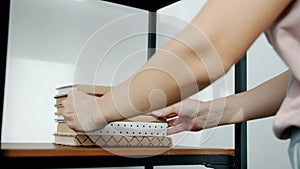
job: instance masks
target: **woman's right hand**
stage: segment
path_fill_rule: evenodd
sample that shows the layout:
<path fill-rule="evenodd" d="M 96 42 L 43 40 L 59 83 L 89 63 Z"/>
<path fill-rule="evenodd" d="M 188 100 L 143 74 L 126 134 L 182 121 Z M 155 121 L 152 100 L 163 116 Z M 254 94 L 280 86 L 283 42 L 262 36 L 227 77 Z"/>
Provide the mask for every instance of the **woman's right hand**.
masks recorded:
<path fill-rule="evenodd" d="M 151 112 L 155 117 L 162 117 L 167 119 L 168 127 L 169 125 L 168 131 L 168 135 L 178 133 L 184 131 L 199 131 L 205 128 L 208 128 L 218 126 L 219 122 L 222 117 L 223 111 L 219 111 L 216 109 L 211 110 L 210 107 L 211 106 L 210 102 L 203 102 L 198 100 L 187 98 L 187 99 L 162 109 Z"/>
<path fill-rule="evenodd" d="M 62 113 L 65 121 L 69 127 L 76 131 L 90 132 L 99 130 L 103 128 L 109 123 L 105 118 L 104 114 L 101 112 L 99 102 L 100 97 L 96 97 L 80 91 L 70 91 L 67 98 L 62 102 L 64 108 Z"/>

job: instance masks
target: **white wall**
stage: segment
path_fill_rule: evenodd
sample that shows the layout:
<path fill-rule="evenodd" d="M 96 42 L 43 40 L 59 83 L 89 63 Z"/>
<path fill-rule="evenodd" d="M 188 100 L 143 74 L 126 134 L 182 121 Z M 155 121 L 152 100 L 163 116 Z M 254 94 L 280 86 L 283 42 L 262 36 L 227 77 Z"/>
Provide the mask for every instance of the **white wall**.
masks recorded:
<path fill-rule="evenodd" d="M 86 83 L 110 85 L 116 85 L 124 80 L 146 62 L 147 34 L 147 15 L 145 11 L 94 0 L 12 0 L 11 21 L 7 68 L 2 138 L 2 142 L 52 142 L 55 129 L 55 123 L 53 119 L 55 88 L 63 84 L 72 83 Z M 281 141 L 274 137 L 272 130 L 272 118 L 249 122 L 248 146 L 249 150 L 248 157 L 250 169 L 260 169 L 271 168 L 275 169 L 290 168 L 286 151 L 287 141 Z M 183 0 L 158 11 L 158 47 L 162 46 L 171 37 L 181 30 L 195 15 L 206 1 L 202 0 Z M 248 87 L 251 88 L 283 71 L 286 67 L 267 44 L 262 35 L 249 51 L 248 64 Z M 185 146 L 233 148 L 233 125 L 230 125 L 198 132 L 185 132 L 172 136 L 176 145 Z M 191 97 L 202 100 L 207 100 L 233 94 L 233 72 L 229 71 L 227 75 L 208 88 Z M 201 166 L 192 166 L 189 168 L 198 168 Z"/>
<path fill-rule="evenodd" d="M 106 44 L 115 44 L 115 40 L 124 37 L 115 32 L 127 33 L 131 31 L 141 32 L 145 34 L 147 26 L 146 12 L 110 4 L 96 0 L 88 0 L 84 1 L 72 0 L 13 0 L 11 6 L 10 36 L 8 54 L 3 127 L 2 137 L 4 142 L 50 142 L 54 139 L 52 135 L 55 129 L 54 114 L 54 101 L 55 88 L 61 85 L 71 83 L 88 83 L 107 84 L 112 81 L 111 77 L 114 77 L 113 82 L 118 83 L 127 77 L 146 61 L 146 57 L 131 56 L 132 51 L 142 50 L 146 50 L 146 36 L 133 36 L 126 39 L 106 54 L 107 50 L 111 47 Z M 132 30 L 121 25 L 123 23 L 116 24 L 110 23 L 123 17 L 123 22 L 129 22 L 133 24 L 136 18 L 140 21 L 141 25 Z M 99 44 L 92 49 L 88 56 L 85 49 L 91 47 L 88 42 L 95 42 Z M 117 66 L 121 72 L 116 76 L 112 76 Z M 106 69 L 101 71 L 97 69 L 98 64 L 103 60 L 101 67 Z M 121 61 L 127 57 L 125 64 L 120 65 Z M 96 82 L 93 78 L 97 76 L 101 76 Z M 127 16 L 134 15 L 132 18 Z M 98 41 L 99 37 L 103 38 Z"/>

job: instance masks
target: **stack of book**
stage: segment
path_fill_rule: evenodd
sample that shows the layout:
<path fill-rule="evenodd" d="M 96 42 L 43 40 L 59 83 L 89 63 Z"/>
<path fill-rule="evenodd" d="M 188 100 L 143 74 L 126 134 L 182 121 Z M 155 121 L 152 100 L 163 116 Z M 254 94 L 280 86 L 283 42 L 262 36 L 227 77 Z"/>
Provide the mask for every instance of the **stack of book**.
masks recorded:
<path fill-rule="evenodd" d="M 117 121 L 109 123 L 101 130 L 93 132 L 77 132 L 70 128 L 68 126 L 64 120 L 62 113 L 63 108 L 62 101 L 66 98 L 69 91 L 72 90 L 77 90 L 82 91 L 95 96 L 100 97 L 111 90 L 111 86 L 100 86 L 81 84 L 76 84 L 72 85 L 67 85 L 56 88 L 58 93 L 54 96 L 55 102 L 55 106 L 56 110 L 55 115 L 55 120 L 57 124 L 56 130 L 53 135 L 54 135 L 54 144 L 57 144 L 71 146 L 89 146 L 112 147 L 172 147 L 172 139 L 166 135 L 167 129 L 167 124 L 165 119 L 159 119 L 152 116 L 148 114 L 144 115 L 135 116 L 121 121 Z"/>

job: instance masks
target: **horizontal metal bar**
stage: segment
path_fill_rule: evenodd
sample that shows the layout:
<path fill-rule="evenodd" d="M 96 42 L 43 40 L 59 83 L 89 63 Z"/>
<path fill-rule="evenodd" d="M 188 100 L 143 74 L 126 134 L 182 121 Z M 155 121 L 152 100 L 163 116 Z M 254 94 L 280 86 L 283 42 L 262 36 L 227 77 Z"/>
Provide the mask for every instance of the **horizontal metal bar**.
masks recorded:
<path fill-rule="evenodd" d="M 175 165 L 205 165 L 218 166 L 225 165 L 227 166 L 234 165 L 234 156 L 228 155 L 192 155 L 188 156 L 156 156 L 141 158 L 131 158 L 119 156 L 95 157 L 46 157 L 36 158 L 38 157 L 32 158 L 3 158 L 1 164 L 7 164 L 11 167 L 15 166 L 13 165 L 19 166 L 35 168 L 69 168 L 73 167 L 77 168 L 84 167 L 109 167 L 132 166 L 152 166 Z"/>

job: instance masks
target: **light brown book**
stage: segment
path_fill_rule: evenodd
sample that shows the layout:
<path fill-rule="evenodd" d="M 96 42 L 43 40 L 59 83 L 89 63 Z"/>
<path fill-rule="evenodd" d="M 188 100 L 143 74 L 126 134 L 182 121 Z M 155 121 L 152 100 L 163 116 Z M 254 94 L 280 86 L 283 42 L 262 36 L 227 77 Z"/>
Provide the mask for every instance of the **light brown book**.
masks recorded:
<path fill-rule="evenodd" d="M 56 110 L 55 114 L 58 115 L 62 115 L 63 109 L 64 108 L 62 104 L 56 104 L 53 106 L 57 109 Z"/>
<path fill-rule="evenodd" d="M 59 97 L 56 96 L 54 97 L 56 102 L 55 101 L 55 105 L 61 105 L 63 100 L 65 100 L 67 97 L 67 95 Z"/>
<path fill-rule="evenodd" d="M 94 146 L 94 142 L 86 135 L 68 135 L 58 134 L 54 134 L 54 142 L 52 143 L 56 144 L 70 146 Z"/>
<path fill-rule="evenodd" d="M 55 102 L 55 107 L 57 105 L 61 105 L 63 100 L 65 100 L 67 97 L 67 95 L 56 95 L 54 96 Z M 94 96 L 100 97 L 104 95 L 104 93 L 100 94 L 95 93 L 97 94 L 87 93 L 88 94 Z"/>
<path fill-rule="evenodd" d="M 70 85 L 64 85 L 56 88 L 57 92 L 57 95 L 56 93 L 55 98 L 63 97 L 67 95 L 69 91 L 74 91 L 72 90 L 79 91 L 80 91 L 91 94 L 95 94 L 98 95 L 98 94 L 102 95 L 110 91 L 113 88 L 110 86 L 101 85 L 97 85 L 79 84 L 72 84 Z"/>
<path fill-rule="evenodd" d="M 76 133 L 76 131 L 75 131 L 68 126 L 66 122 L 62 121 L 57 121 L 56 133 Z"/>
<path fill-rule="evenodd" d="M 57 121 L 57 126 L 56 131 L 54 134 L 54 143 L 57 144 L 73 146 L 91 146 L 116 147 L 126 147 L 130 146 L 139 147 L 168 147 L 172 146 L 172 139 L 165 135 L 161 135 L 157 136 L 156 135 L 144 136 L 119 135 L 102 135 L 96 132 L 91 132 L 87 133 L 83 132 L 77 132 L 69 127 L 66 122 L 62 121 Z M 147 120 L 147 123 L 156 122 L 164 122 L 152 116 L 152 118 L 148 117 L 150 115 L 145 115 L 143 116 L 136 117 L 124 120 L 126 122 L 143 122 Z"/>
<path fill-rule="evenodd" d="M 67 134 L 54 134 L 54 144 L 64 145 L 71 146 L 90 146 L 111 147 L 171 147 L 173 146 L 171 137 L 161 136 L 131 136 L 109 135 L 89 135 Z"/>

